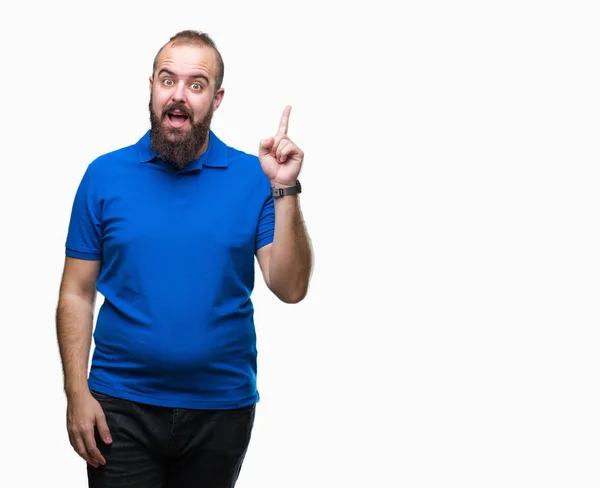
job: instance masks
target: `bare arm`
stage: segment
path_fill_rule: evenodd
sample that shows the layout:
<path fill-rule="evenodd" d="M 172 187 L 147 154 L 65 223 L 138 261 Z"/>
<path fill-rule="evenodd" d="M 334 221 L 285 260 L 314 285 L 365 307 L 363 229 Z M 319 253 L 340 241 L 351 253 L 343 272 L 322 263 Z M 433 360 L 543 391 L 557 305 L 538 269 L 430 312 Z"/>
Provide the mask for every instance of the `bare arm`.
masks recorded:
<path fill-rule="evenodd" d="M 100 261 L 90 261 L 66 257 L 59 295 L 56 317 L 57 338 L 63 368 L 65 393 L 69 397 L 88 391 L 87 380 L 88 366 L 93 326 L 93 317 L 96 295 L 96 282 L 100 268 Z"/>
<path fill-rule="evenodd" d="M 66 257 L 59 295 L 56 317 L 57 335 L 64 376 L 64 388 L 67 398 L 67 426 L 70 443 L 78 454 L 92 466 L 97 467 L 107 462 L 96 445 L 94 433 L 96 428 L 106 444 L 110 444 L 112 440 L 102 407 L 91 394 L 88 386 L 87 377 L 93 327 L 93 317 L 96 294 L 96 283 L 100 269 L 100 261 L 84 260 Z"/>
<path fill-rule="evenodd" d="M 259 249 L 256 254 L 259 264 L 267 285 L 279 299 L 287 303 L 296 303 L 304 299 L 307 292 L 313 266 L 313 251 L 300 209 L 299 194 L 274 198 L 275 218 L 274 238 L 272 243 Z M 287 135 L 291 105 L 284 109 L 276 135 L 263 140 L 259 143 L 259 159 L 263 170 L 273 187 L 277 188 L 293 186 L 296 182 L 303 163 L 304 153 Z"/>
<path fill-rule="evenodd" d="M 275 229 L 273 243 L 258 250 L 257 258 L 266 283 L 270 290 L 281 300 L 287 303 L 298 303 L 306 296 L 313 267 L 313 253 L 311 244 L 302 215 L 298 194 L 275 199 Z"/>

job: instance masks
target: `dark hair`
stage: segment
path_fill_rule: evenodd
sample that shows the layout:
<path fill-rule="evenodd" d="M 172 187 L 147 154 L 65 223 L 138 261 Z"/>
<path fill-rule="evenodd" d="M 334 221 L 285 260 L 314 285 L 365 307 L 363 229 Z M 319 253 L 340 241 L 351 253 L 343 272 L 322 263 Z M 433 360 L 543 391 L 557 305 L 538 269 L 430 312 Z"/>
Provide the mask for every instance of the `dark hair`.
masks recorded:
<path fill-rule="evenodd" d="M 180 41 L 185 44 L 185 43 L 210 47 L 217 53 L 217 71 L 215 75 L 215 92 L 220 88 L 221 88 L 224 76 L 224 63 L 221 55 L 214 42 L 208 34 L 194 30 L 184 30 L 177 33 L 169 39 L 169 41 L 162 46 L 154 58 L 153 67 L 153 75 L 155 71 L 158 58 L 162 51 L 168 44 Z"/>

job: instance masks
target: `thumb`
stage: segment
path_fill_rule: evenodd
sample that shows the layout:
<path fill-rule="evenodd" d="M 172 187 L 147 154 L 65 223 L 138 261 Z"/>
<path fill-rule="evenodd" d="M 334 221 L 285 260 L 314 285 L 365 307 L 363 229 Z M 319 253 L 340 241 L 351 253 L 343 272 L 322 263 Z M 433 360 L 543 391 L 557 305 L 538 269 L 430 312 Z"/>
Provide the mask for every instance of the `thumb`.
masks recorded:
<path fill-rule="evenodd" d="M 261 140 L 260 142 L 259 149 L 261 154 L 265 154 L 269 152 L 272 147 L 274 143 L 274 137 L 269 137 L 269 138 Z"/>
<path fill-rule="evenodd" d="M 105 415 L 103 413 L 97 415 L 96 420 L 96 425 L 100 436 L 104 443 L 108 444 L 112 443 L 112 439 L 111 434 L 106 421 Z"/>

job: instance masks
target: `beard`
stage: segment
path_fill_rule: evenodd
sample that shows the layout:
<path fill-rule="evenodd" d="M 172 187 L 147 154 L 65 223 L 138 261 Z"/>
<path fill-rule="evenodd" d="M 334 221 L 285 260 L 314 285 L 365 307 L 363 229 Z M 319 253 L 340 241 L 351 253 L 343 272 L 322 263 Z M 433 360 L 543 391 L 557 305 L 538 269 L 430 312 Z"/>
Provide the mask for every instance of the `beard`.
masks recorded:
<path fill-rule="evenodd" d="M 214 110 L 212 106 L 204 118 L 194 124 L 193 119 L 193 115 L 189 109 L 184 105 L 175 103 L 169 105 L 164 109 L 160 118 L 153 112 L 152 105 L 152 97 L 150 97 L 149 108 L 150 112 L 151 130 L 150 136 L 152 145 L 161 159 L 179 169 L 183 169 L 191 162 L 197 158 L 200 150 L 206 141 L 208 137 L 211 122 Z M 164 127 L 161 123 L 168 114 L 169 111 L 178 110 L 187 116 L 192 126 L 191 131 L 185 132 L 180 129 Z"/>

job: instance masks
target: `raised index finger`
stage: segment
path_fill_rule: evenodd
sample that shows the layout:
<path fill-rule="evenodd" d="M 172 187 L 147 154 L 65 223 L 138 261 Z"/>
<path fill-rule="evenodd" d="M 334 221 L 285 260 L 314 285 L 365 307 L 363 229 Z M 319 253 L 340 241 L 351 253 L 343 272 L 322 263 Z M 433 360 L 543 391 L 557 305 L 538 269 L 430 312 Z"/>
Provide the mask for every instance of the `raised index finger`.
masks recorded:
<path fill-rule="evenodd" d="M 288 127 L 289 121 L 289 117 L 291 110 L 291 106 L 289 105 L 287 106 L 286 106 L 283 112 L 280 122 L 278 130 L 279 133 L 287 134 Z"/>

